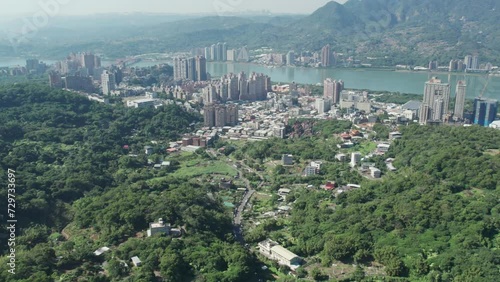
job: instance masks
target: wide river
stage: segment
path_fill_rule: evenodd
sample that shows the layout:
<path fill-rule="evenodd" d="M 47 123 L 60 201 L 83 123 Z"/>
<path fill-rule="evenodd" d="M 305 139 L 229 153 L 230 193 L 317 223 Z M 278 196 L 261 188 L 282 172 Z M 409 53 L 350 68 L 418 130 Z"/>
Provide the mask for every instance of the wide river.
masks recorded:
<path fill-rule="evenodd" d="M 358 69 L 325 69 L 290 67 L 269 67 L 261 65 L 245 63 L 233 63 L 209 62 L 207 65 L 207 71 L 214 77 L 219 77 L 228 73 L 238 73 L 243 71 L 247 74 L 253 72 L 262 73 L 271 77 L 272 81 L 286 83 L 295 82 L 301 84 L 315 84 L 322 83 L 326 78 L 330 78 L 345 81 L 345 88 L 360 89 L 367 89 L 375 91 L 387 91 L 404 93 L 423 94 L 425 83 L 431 76 L 437 76 L 445 82 L 450 82 L 452 95 L 454 95 L 457 80 L 465 79 L 467 83 L 467 97 L 472 98 L 478 96 L 486 86 L 484 97 L 489 98 L 500 99 L 500 77 L 489 77 L 485 75 L 473 74 L 466 75 L 462 74 L 448 74 L 446 73 L 434 74 L 427 72 L 413 72 L 380 70 Z M 0 67 L 21 65 L 25 65 L 25 60 L 18 58 L 0 58 Z M 143 60 L 133 66 L 145 67 L 163 63 L 172 63 L 167 61 L 147 61 Z M 111 64 L 113 62 L 103 62 L 104 66 Z M 55 63 L 51 60 L 45 60 L 46 63 Z"/>

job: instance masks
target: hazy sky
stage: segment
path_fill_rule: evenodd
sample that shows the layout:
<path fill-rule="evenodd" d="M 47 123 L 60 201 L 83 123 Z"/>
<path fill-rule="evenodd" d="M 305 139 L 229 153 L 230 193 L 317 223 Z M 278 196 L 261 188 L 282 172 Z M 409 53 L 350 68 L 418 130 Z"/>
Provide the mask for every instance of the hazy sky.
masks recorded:
<path fill-rule="evenodd" d="M 228 11 L 233 12 L 240 12 L 250 10 L 254 11 L 261 10 L 269 10 L 274 13 L 310 13 L 330 1 L 328 0 L 0 0 L 0 15 L 34 15 L 44 10 L 42 7 L 44 2 L 48 8 L 47 11 L 56 15 L 81 14 L 137 12 L 178 13 L 199 13 L 222 14 Z M 342 3 L 348 0 L 335 0 Z"/>

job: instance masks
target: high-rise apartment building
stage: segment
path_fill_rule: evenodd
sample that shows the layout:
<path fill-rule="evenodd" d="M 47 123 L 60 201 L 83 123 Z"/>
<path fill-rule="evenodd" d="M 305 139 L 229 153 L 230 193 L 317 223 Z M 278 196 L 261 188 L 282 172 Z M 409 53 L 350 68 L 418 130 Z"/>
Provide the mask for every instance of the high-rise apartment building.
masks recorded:
<path fill-rule="evenodd" d="M 324 46 L 321 51 L 321 62 L 323 67 L 330 67 L 331 65 L 331 49 L 329 44 L 325 46 Z"/>
<path fill-rule="evenodd" d="M 332 102 L 332 104 L 339 104 L 341 99 L 341 93 L 344 89 L 344 82 L 341 80 L 332 80 L 331 78 L 327 78 L 324 82 L 324 99 L 330 99 Z"/>
<path fill-rule="evenodd" d="M 295 63 L 295 52 L 293 51 L 289 51 L 286 56 L 286 64 L 290 66 L 290 65 L 294 65 Z"/>
<path fill-rule="evenodd" d="M 466 69 L 470 69 L 472 65 L 472 56 L 470 55 L 466 55 L 464 59 L 464 64 Z"/>
<path fill-rule="evenodd" d="M 227 105 L 215 104 L 209 104 L 204 107 L 204 125 L 208 127 L 217 127 L 232 126 L 237 125 L 238 121 L 238 106 L 234 104 Z"/>
<path fill-rule="evenodd" d="M 197 56 L 196 58 L 192 57 L 193 58 L 174 58 L 174 80 L 183 80 L 188 79 L 194 81 L 203 81 L 207 80 L 206 63 L 206 59 L 202 56 Z"/>
<path fill-rule="evenodd" d="M 104 95 L 108 95 L 112 92 L 111 91 L 116 89 L 116 82 L 114 74 L 108 71 L 104 71 L 101 75 L 101 82 L 102 90 Z"/>
<path fill-rule="evenodd" d="M 334 80 L 330 79 L 332 78 L 327 78 L 324 82 L 324 93 L 323 98 L 325 99 L 329 99 L 333 100 L 335 84 Z"/>
<path fill-rule="evenodd" d="M 425 85 L 423 101 L 420 111 L 420 123 L 425 124 L 429 121 L 444 121 L 445 117 L 448 113 L 449 109 L 450 91 L 450 85 L 447 83 L 442 83 L 442 81 L 436 77 L 432 77 Z"/>
<path fill-rule="evenodd" d="M 455 119 L 462 120 L 463 120 L 464 116 L 465 102 L 466 94 L 466 90 L 467 86 L 465 81 L 461 80 L 457 83 L 456 89 L 455 98 L 455 104 L 454 115 Z"/>
<path fill-rule="evenodd" d="M 237 59 L 237 50 L 233 49 L 227 51 L 226 60 L 231 62 L 235 62 Z"/>
<path fill-rule="evenodd" d="M 487 127 L 495 120 L 498 110 L 498 101 L 490 99 L 476 98 L 474 102 L 474 124 L 482 126 Z"/>
<path fill-rule="evenodd" d="M 196 68 L 196 81 L 206 81 L 207 79 L 207 65 L 206 58 L 202 56 L 198 56 L 195 58 Z"/>

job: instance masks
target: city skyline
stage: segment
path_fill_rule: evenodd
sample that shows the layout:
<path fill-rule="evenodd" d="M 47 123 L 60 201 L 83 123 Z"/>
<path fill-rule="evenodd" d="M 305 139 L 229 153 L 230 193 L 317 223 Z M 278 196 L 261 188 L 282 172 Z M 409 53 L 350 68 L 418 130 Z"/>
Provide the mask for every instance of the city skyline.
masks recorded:
<path fill-rule="evenodd" d="M 249 1 L 219 0 L 208 1 L 196 0 L 181 1 L 173 3 L 160 0 L 130 1 L 124 6 L 123 1 L 115 0 L 102 1 L 92 0 L 87 1 L 61 0 L 29 0 L 20 2 L 12 0 L 5 0 L 0 2 L 0 15 L 17 16 L 27 16 L 42 11 L 46 12 L 51 11 L 55 16 L 62 15 L 84 15 L 114 13 L 158 13 L 181 14 L 198 14 L 202 13 L 224 15 L 224 14 L 264 11 L 273 13 L 290 14 L 307 14 L 313 12 L 331 0 L 314 0 L 306 1 L 293 0 L 289 1 L 285 0 L 268 1 L 262 0 Z M 347 0 L 334 0 L 344 4 Z"/>

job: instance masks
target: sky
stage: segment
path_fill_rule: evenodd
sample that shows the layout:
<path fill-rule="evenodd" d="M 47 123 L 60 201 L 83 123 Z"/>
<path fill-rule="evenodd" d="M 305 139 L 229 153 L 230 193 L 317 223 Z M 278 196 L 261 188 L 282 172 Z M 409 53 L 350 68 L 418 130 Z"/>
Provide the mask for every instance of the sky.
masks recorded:
<path fill-rule="evenodd" d="M 51 16 L 64 15 L 80 15 L 100 13 L 154 12 L 159 13 L 191 14 L 196 13 L 205 13 L 222 15 L 229 12 L 234 12 L 257 11 L 268 10 L 274 13 L 290 13 L 309 14 L 331 0 L 0 0 L 0 15 L 4 16 L 33 15 L 37 15 L 37 13 L 45 13 Z M 348 1 L 346 0 L 334 0 L 341 3 Z"/>

